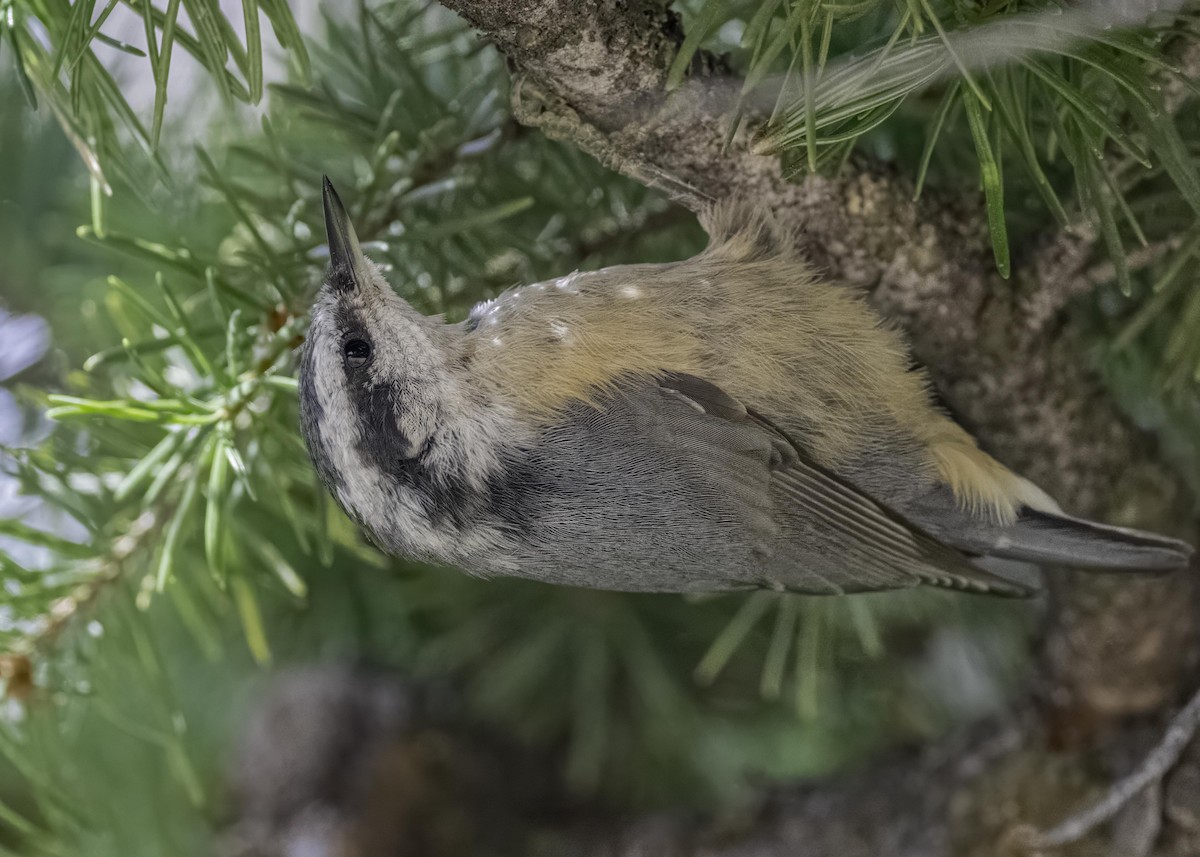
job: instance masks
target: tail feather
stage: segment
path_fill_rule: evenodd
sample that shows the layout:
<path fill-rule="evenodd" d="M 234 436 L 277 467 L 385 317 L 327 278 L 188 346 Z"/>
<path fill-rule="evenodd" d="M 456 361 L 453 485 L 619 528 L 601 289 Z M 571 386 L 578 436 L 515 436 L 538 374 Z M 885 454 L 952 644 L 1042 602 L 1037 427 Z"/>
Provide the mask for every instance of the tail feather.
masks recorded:
<path fill-rule="evenodd" d="M 1100 524 L 1064 515 L 1024 508 L 1013 525 L 1008 528 L 988 554 L 1003 558 L 1102 570 L 1160 572 L 1168 572 L 1188 567 L 1195 550 L 1186 542 L 1142 531 Z"/>

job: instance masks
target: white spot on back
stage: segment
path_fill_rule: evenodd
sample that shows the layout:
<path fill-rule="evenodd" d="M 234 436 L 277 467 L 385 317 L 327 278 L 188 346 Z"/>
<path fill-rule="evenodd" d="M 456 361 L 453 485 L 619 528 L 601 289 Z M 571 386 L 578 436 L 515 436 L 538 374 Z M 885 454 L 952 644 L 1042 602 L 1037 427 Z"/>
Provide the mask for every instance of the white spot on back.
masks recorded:
<path fill-rule="evenodd" d="M 579 290 L 578 285 L 576 282 L 579 276 L 579 272 L 577 271 L 555 280 L 555 286 L 560 290 L 569 294 L 578 294 Z"/>

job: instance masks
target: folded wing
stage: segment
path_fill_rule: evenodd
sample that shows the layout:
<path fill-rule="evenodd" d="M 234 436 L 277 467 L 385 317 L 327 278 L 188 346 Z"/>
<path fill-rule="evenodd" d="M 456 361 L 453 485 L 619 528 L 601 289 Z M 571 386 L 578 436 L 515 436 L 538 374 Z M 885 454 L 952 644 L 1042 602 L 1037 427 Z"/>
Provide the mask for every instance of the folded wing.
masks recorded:
<path fill-rule="evenodd" d="M 924 584 L 967 591 L 1016 596 L 1029 595 L 1029 589 L 975 567 L 966 555 L 943 543 L 812 460 L 798 443 L 763 416 L 711 383 L 690 375 L 666 374 L 658 379 L 657 388 L 633 392 L 646 409 L 659 412 L 664 434 L 683 450 L 695 448 L 695 437 L 710 443 L 724 431 L 732 437 L 754 436 L 770 444 L 768 498 L 753 498 L 754 506 L 770 508 L 777 533 L 763 558 L 764 576 L 761 585 L 812 592 L 884 590 Z M 719 473 L 731 458 L 714 456 L 718 469 L 713 478 L 734 482 L 736 475 Z M 653 406 L 670 398 L 685 400 L 691 408 Z"/>

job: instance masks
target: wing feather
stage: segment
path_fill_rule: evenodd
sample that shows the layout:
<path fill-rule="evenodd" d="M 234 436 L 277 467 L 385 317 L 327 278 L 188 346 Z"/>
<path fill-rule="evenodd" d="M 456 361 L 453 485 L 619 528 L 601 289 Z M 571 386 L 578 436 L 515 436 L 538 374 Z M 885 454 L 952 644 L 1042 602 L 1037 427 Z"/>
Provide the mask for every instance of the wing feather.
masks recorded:
<path fill-rule="evenodd" d="M 1030 589 L 975 567 L 966 555 L 943 543 L 811 459 L 802 446 L 772 422 L 711 383 L 692 376 L 671 373 L 660 377 L 658 386 L 670 396 L 687 398 L 695 406 L 687 416 L 671 414 L 671 433 L 678 438 L 697 433 L 710 443 L 723 434 L 713 421 L 724 422 L 731 437 L 749 430 L 768 439 L 772 448 L 770 482 L 773 496 L 791 503 L 791 511 L 809 519 L 813 526 L 831 534 L 844 551 L 848 575 L 853 573 L 854 589 L 886 589 L 924 584 L 967 591 L 1016 596 L 1030 595 Z M 753 506 L 760 508 L 772 500 L 765 498 Z M 786 509 L 775 509 L 776 515 L 788 513 Z"/>

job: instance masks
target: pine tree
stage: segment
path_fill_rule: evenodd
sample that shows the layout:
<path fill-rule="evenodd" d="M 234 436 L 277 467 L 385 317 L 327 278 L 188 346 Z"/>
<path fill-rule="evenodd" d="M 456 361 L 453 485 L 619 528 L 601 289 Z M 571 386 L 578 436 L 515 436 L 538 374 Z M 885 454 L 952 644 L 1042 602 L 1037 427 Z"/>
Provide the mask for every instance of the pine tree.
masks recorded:
<path fill-rule="evenodd" d="M 414 306 L 455 319 L 508 286 L 609 264 L 685 258 L 705 242 L 691 211 L 711 198 L 746 193 L 806 228 L 814 261 L 833 276 L 870 289 L 876 305 L 908 330 L 950 406 L 995 452 L 1082 514 L 1194 536 L 1200 424 L 1200 293 L 1193 261 L 1200 246 L 1200 41 L 1195 4 L 1151 16 L 1102 19 L 1043 0 L 693 0 L 674 12 L 656 0 L 587 4 L 564 0 L 446 0 L 447 9 L 414 0 L 319 6 L 306 19 L 279 0 L 0 1 L 0 243 L 1 414 L 22 414 L 21 438 L 2 433 L 4 471 L 19 498 L 0 522 L 0 632 L 8 705 L 0 727 L 0 854 L 195 855 L 229 847 L 237 742 L 274 670 L 322 662 L 368 684 L 383 675 L 420 699 L 454 698 L 454 716 L 491 736 L 482 743 L 451 725 L 446 766 L 459 773 L 515 755 L 572 795 L 569 813 L 521 822 L 504 845 L 449 832 L 420 853 L 614 853 L 739 853 L 758 836 L 766 853 L 861 854 L 1000 854 L 1021 824 L 1050 827 L 1122 772 L 1087 764 L 1097 745 L 1117 754 L 1140 741 L 1127 718 L 1162 721 L 1188 689 L 1197 628 L 1187 574 L 1152 582 L 1051 573 L 1049 606 L 924 592 L 818 599 L 770 593 L 690 599 L 569 590 L 510 580 L 483 581 L 385 558 L 368 546 L 316 481 L 297 430 L 295 356 L 326 261 L 319 178 L 334 177 L 370 253 Z M 1153 819 L 1160 854 L 1191 854 L 1187 831 Z M 34 366 L 42 330 L 20 313 L 44 316 L 54 348 Z M 804 786 L 795 781 L 857 766 L 868 773 Z M 133 95 L 137 79 L 154 83 L 143 104 Z M 646 823 L 611 822 L 614 809 Z M 924 749 L 880 757 L 902 743 Z"/>

